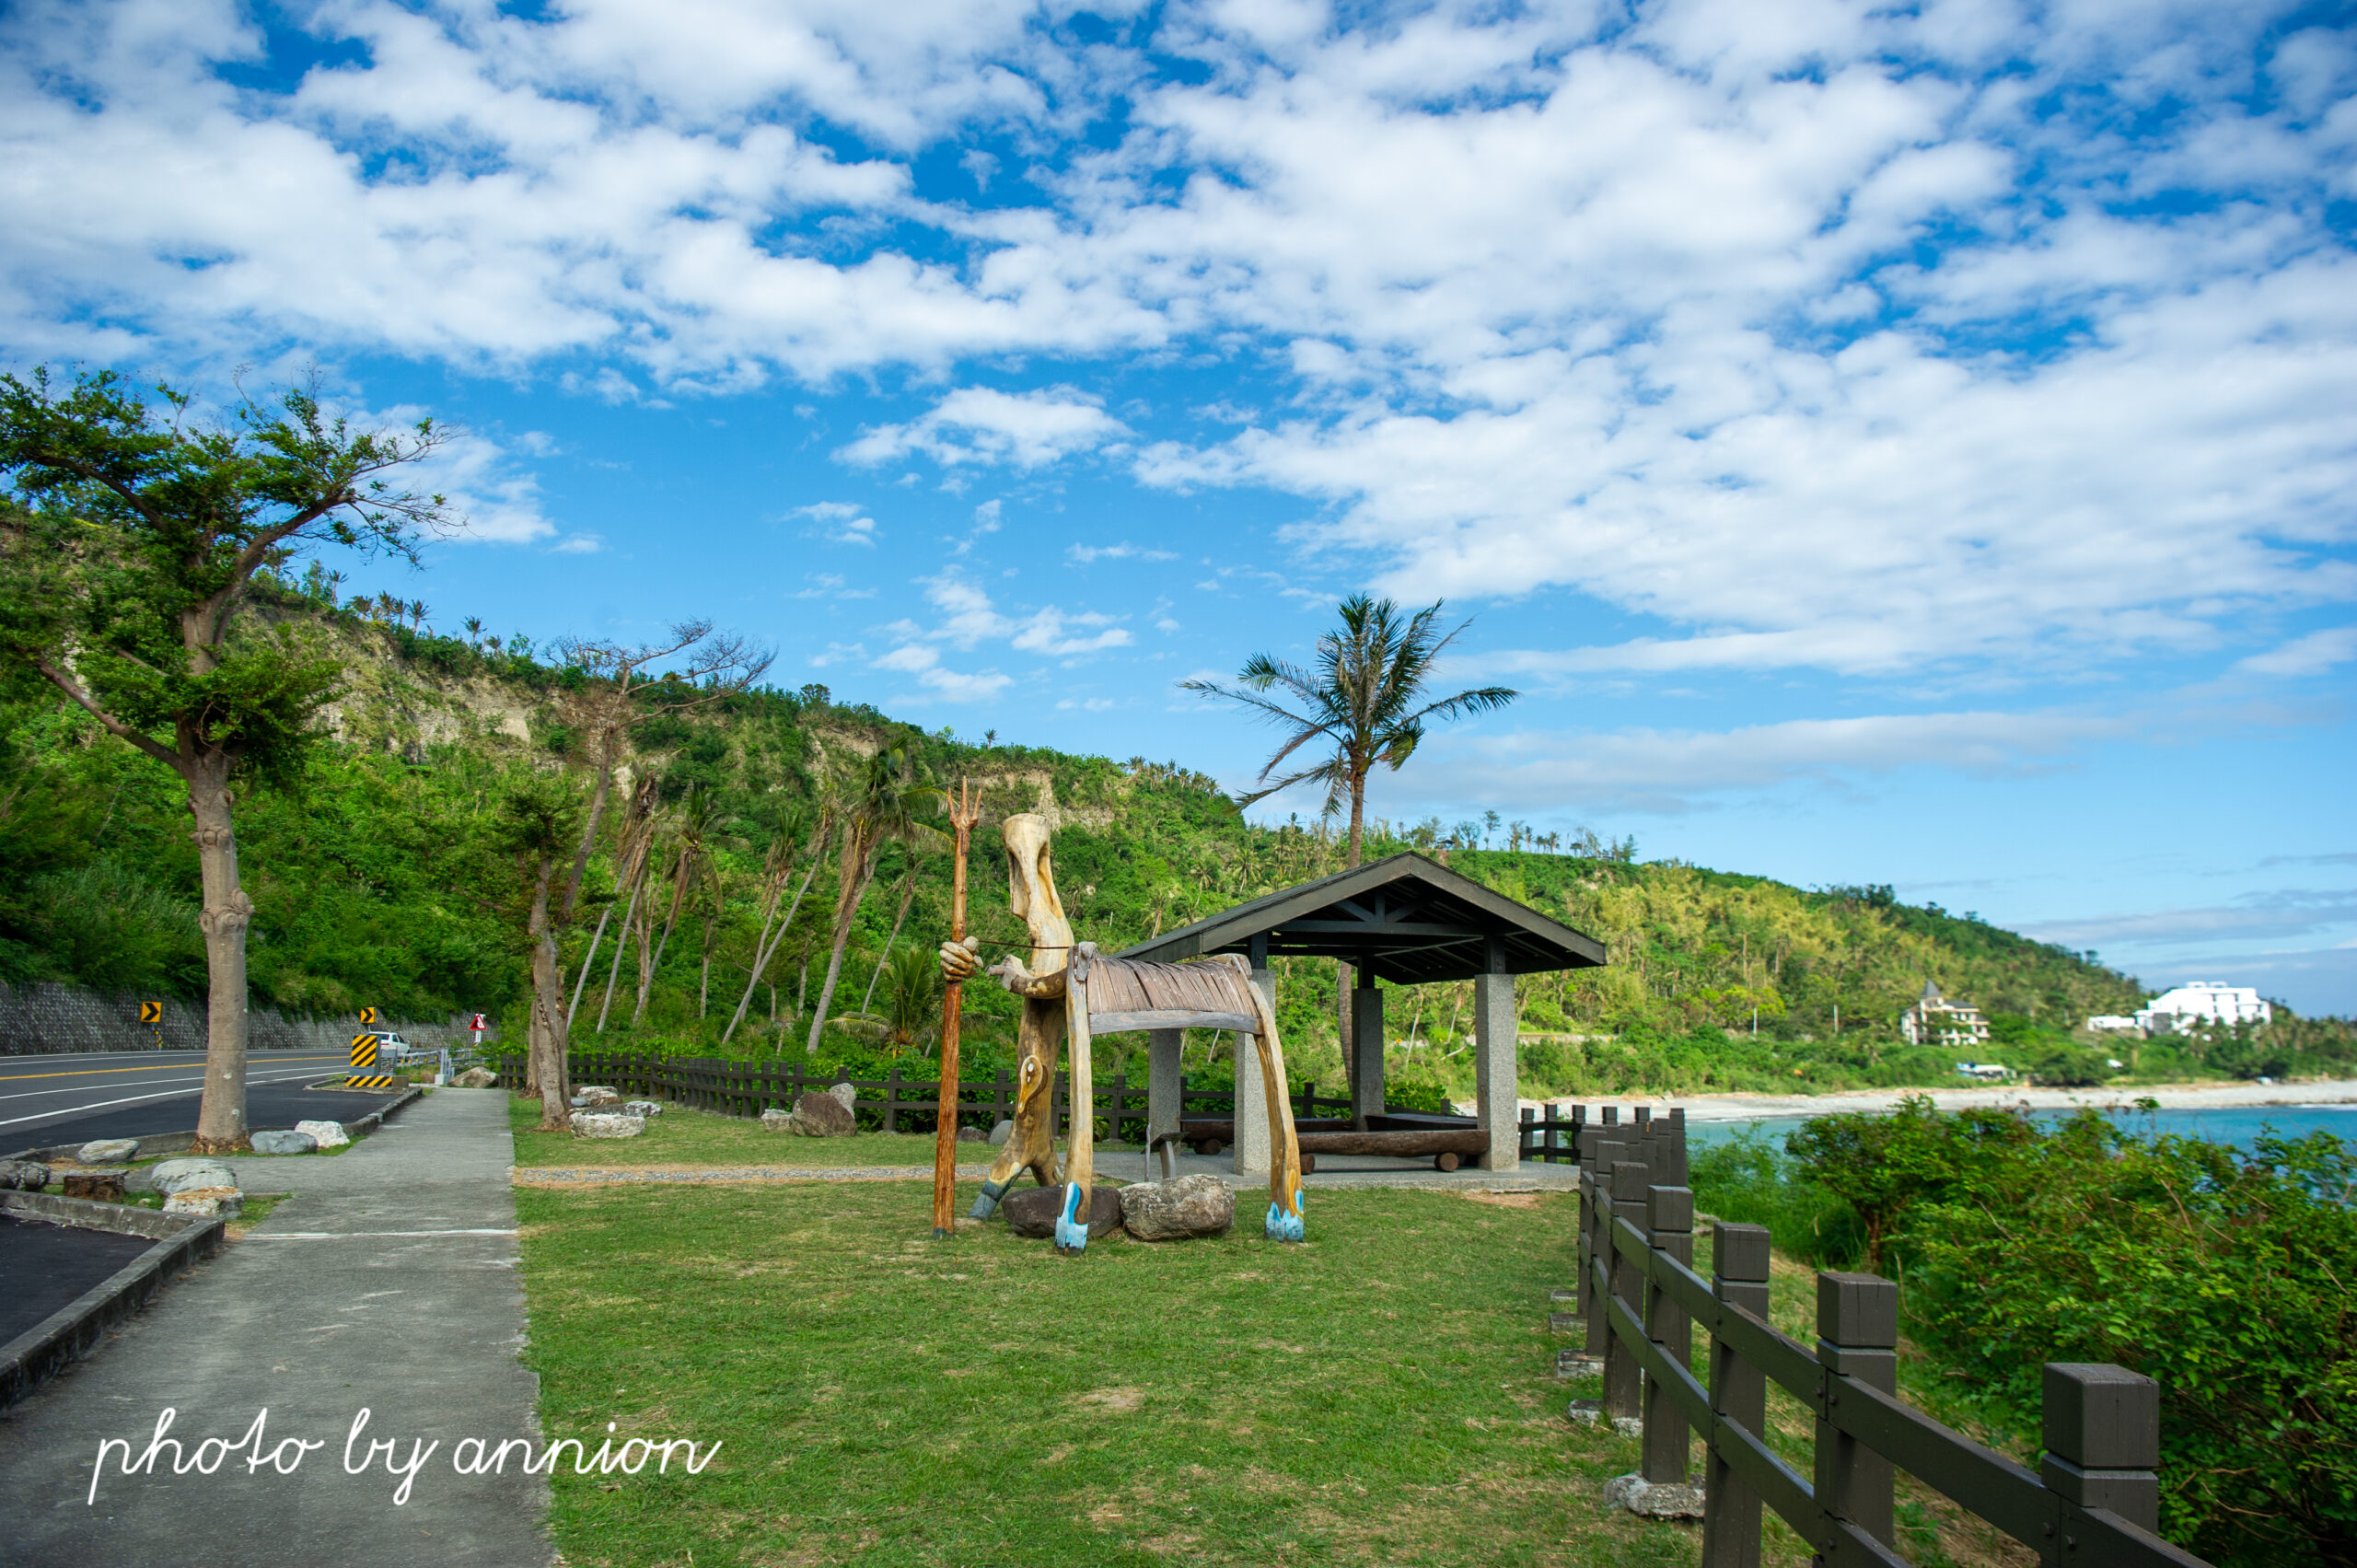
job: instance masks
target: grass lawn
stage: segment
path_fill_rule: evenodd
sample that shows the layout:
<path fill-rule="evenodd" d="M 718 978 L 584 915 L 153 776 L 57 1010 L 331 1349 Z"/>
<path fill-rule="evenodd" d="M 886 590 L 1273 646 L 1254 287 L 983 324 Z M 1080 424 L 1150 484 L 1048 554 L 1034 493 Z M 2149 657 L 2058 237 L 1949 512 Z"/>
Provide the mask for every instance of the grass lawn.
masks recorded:
<path fill-rule="evenodd" d="M 864 1132 L 839 1138 L 811 1138 L 768 1131 L 757 1121 L 673 1107 L 649 1120 L 644 1134 L 633 1139 L 588 1139 L 567 1132 L 539 1132 L 540 1101 L 511 1095 L 510 1109 L 518 1167 L 776 1167 L 798 1168 L 860 1167 L 932 1167 L 935 1135 Z M 997 1152 L 988 1144 L 961 1144 L 960 1164 L 988 1164 Z"/>

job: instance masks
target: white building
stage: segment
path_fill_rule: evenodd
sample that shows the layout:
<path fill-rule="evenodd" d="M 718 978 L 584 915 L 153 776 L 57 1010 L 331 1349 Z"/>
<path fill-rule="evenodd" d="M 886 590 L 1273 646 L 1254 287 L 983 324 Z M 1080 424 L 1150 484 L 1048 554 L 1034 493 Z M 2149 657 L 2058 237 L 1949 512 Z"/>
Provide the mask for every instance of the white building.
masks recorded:
<path fill-rule="evenodd" d="M 1920 1001 L 1900 1016 L 1900 1033 L 1909 1044 L 1975 1045 L 1990 1039 L 1990 1027 L 1979 1009 L 1968 1005 L 1946 1001 L 1934 983 L 1927 979 Z"/>
<path fill-rule="evenodd" d="M 2229 986 L 2220 982 L 2198 981 L 2181 985 L 2161 994 L 2134 1015 L 2134 1024 L 2149 1036 L 2212 1025 L 2265 1024 L 2271 1021 L 2271 1006 L 2252 988 Z"/>
<path fill-rule="evenodd" d="M 2090 1016 L 2085 1026 L 2089 1030 L 2098 1032 L 2141 1032 L 2142 1027 L 2136 1016 L 2121 1015 Z"/>

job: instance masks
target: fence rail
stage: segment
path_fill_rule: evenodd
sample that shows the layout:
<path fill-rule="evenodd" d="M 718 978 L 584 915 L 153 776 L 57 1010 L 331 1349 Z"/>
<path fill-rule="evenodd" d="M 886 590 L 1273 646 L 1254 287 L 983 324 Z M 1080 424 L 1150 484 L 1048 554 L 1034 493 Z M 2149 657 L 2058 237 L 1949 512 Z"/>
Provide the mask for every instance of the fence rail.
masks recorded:
<path fill-rule="evenodd" d="M 2158 1536 L 2158 1388 L 2149 1379 L 2111 1365 L 2046 1364 L 2042 1458 L 2036 1473 L 1910 1407 L 1897 1397 L 1898 1285 L 1871 1274 L 1829 1272 L 1817 1275 L 1817 1342 L 1812 1350 L 1767 1321 L 1770 1233 L 1761 1225 L 1715 1225 L 1711 1281 L 1692 1270 L 1693 1219 L 1682 1115 L 1618 1123 L 1615 1107 L 1574 1134 L 1580 1172 L 1578 1314 L 1603 1376 L 1603 1398 L 1573 1406 L 1643 1438 L 1641 1480 L 1650 1487 L 1692 1485 L 1690 1436 L 1702 1440 L 1703 1568 L 1757 1568 L 1764 1507 L 1782 1518 L 1829 1564 L 1905 1565 L 1895 1549 L 1895 1473 L 1901 1469 L 2061 1568 L 2207 1568 Z M 1767 1442 L 1766 1389 L 1772 1383 L 1809 1408 L 1815 1419 L 1809 1475 L 1783 1460 Z M 1708 1383 L 1691 1370 L 1694 1328 L 1707 1334 Z"/>
<path fill-rule="evenodd" d="M 881 1080 L 858 1080 L 843 1073 L 813 1075 L 783 1065 L 710 1059 L 575 1052 L 568 1056 L 569 1081 L 610 1085 L 621 1092 L 661 1098 L 718 1114 L 757 1118 L 766 1109 L 790 1109 L 804 1093 L 826 1091 L 847 1082 L 853 1090 L 853 1113 L 885 1132 L 934 1132 L 938 1122 L 939 1079 L 906 1077 L 895 1067 Z M 1094 1085 L 1093 1111 L 1111 1140 L 1143 1140 L 1147 1118 L 1147 1084 L 1129 1082 L 1124 1072 Z M 958 1086 L 958 1124 L 987 1129 L 1014 1113 L 1016 1078 L 1002 1069 L 989 1081 L 962 1080 Z M 1234 1091 L 1183 1088 L 1183 1112 L 1190 1117 L 1234 1116 Z M 1318 1097 L 1314 1084 L 1306 1083 L 1291 1096 L 1297 1116 L 1315 1117 L 1325 1111 L 1350 1112 L 1348 1099 Z M 1053 1087 L 1054 1130 L 1059 1137 L 1068 1132 L 1071 1118 L 1069 1074 L 1058 1074 Z M 524 1082 L 524 1059 L 510 1055 L 496 1063 L 503 1086 L 520 1088 Z"/>

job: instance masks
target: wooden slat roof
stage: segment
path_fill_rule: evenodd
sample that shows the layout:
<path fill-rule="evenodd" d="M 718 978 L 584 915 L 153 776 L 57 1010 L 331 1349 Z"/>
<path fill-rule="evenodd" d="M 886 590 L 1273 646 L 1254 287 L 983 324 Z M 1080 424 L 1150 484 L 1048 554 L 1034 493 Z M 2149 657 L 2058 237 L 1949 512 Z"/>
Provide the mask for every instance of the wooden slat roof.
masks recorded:
<path fill-rule="evenodd" d="M 1401 984 L 1461 980 L 1489 971 L 1492 943 L 1499 971 L 1517 974 L 1602 966 L 1607 953 L 1598 942 L 1411 851 L 1260 897 L 1122 951 L 1120 958 L 1167 963 L 1223 952 L 1248 953 L 1253 936 L 1266 935 L 1271 954 L 1332 957 L 1371 969 L 1381 980 Z"/>

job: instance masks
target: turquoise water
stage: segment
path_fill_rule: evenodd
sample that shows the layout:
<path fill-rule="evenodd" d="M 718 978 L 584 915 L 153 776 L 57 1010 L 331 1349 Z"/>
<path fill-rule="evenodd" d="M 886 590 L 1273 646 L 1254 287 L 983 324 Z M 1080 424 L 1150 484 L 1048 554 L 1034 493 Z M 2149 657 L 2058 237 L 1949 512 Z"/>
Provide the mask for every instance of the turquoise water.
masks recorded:
<path fill-rule="evenodd" d="M 2140 1133 L 2161 1132 L 2225 1144 L 2247 1150 L 2263 1131 L 2281 1136 L 2297 1136 L 2320 1130 L 2357 1144 L 2357 1103 L 2220 1109 L 2174 1109 L 2147 1113 L 2131 1109 L 2112 1112 L 2112 1119 L 2127 1130 Z M 1797 1114 L 1743 1121 L 1689 1121 L 1688 1143 L 1690 1149 L 1725 1142 L 1743 1132 L 1756 1132 L 1781 1148 L 1783 1137 L 1807 1119 Z M 2033 1114 L 2042 1121 L 2062 1121 L 2071 1111 L 2040 1109 Z"/>

